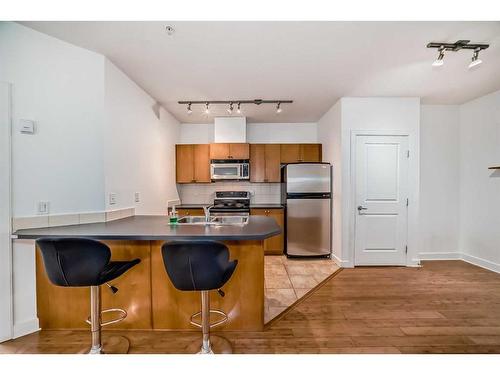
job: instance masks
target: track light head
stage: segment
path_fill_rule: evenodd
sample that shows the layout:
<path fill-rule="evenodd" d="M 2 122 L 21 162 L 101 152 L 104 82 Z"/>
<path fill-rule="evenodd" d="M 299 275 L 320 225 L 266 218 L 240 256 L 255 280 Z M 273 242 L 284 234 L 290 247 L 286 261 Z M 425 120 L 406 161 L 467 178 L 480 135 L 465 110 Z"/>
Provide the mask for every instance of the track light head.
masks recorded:
<path fill-rule="evenodd" d="M 481 64 L 482 62 L 482 60 L 478 58 L 479 53 L 480 49 L 475 49 L 473 53 L 472 60 L 468 67 L 470 69 L 475 67 Z"/>
<path fill-rule="evenodd" d="M 238 102 L 237 107 L 237 113 L 240 114 L 241 114 L 241 104 L 242 103 Z"/>
<path fill-rule="evenodd" d="M 233 113 L 233 104 L 231 101 L 229 104 L 229 108 L 227 110 L 228 113 L 231 114 Z"/>
<path fill-rule="evenodd" d="M 437 58 L 432 64 L 432 66 L 437 67 L 439 67 L 443 65 L 444 63 L 444 50 L 445 50 L 444 46 L 442 46 L 438 48 L 439 54 Z"/>
<path fill-rule="evenodd" d="M 192 114 L 191 103 L 188 103 L 187 108 L 187 114 L 190 115 Z"/>
<path fill-rule="evenodd" d="M 205 105 L 206 106 L 205 110 L 205 114 L 209 114 L 210 112 L 209 106 L 209 102 L 206 102 Z"/>
<path fill-rule="evenodd" d="M 276 108 L 276 113 L 278 114 L 282 112 L 281 103 L 282 102 L 278 102 Z"/>

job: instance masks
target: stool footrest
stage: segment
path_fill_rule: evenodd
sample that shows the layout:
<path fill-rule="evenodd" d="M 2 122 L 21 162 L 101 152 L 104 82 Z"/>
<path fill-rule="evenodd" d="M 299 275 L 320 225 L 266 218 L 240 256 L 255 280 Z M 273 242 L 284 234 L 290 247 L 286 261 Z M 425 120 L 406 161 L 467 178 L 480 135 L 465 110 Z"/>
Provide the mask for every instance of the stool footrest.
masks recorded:
<path fill-rule="evenodd" d="M 123 320 L 127 317 L 127 313 L 125 310 L 118 308 L 109 308 L 111 309 L 102 310 L 100 314 L 101 316 L 101 327 L 116 323 L 117 323 Z M 119 313 L 119 317 L 115 319 L 110 320 L 106 321 L 102 321 L 102 316 L 107 313 Z M 90 316 L 86 321 L 86 323 L 91 324 Z"/>
<path fill-rule="evenodd" d="M 220 310 L 214 310 L 210 309 L 209 312 L 217 315 L 222 316 L 222 318 L 215 322 L 211 324 L 210 323 L 210 328 L 216 327 L 224 323 L 228 320 L 228 317 L 226 313 Z M 201 324 L 196 322 L 194 319 L 200 316 L 201 316 L 201 311 L 198 312 L 190 316 L 190 323 L 195 326 L 199 328 L 203 327 L 202 326 Z"/>

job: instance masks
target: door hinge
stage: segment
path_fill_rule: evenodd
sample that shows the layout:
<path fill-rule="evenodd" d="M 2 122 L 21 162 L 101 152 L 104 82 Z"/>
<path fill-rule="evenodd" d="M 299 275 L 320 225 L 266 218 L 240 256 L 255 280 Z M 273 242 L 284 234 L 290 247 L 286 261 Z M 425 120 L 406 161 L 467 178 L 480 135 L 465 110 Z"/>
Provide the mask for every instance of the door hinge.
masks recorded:
<path fill-rule="evenodd" d="M 411 151 L 407 150 L 407 158 L 411 157 L 410 156 L 410 152 Z"/>
<path fill-rule="evenodd" d="M 409 198 L 407 198 L 406 201 L 406 205 L 408 208 L 409 202 Z"/>
<path fill-rule="evenodd" d="M 405 246 L 405 252 L 407 255 L 408 251 L 408 246 Z"/>

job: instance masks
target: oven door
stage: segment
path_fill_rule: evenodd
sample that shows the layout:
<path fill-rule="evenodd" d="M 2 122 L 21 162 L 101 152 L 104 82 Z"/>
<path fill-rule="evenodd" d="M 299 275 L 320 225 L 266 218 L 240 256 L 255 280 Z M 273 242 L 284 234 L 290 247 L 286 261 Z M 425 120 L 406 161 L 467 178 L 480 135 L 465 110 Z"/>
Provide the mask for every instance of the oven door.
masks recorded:
<path fill-rule="evenodd" d="M 242 164 L 217 163 L 211 163 L 211 180 L 235 180 L 242 179 Z"/>

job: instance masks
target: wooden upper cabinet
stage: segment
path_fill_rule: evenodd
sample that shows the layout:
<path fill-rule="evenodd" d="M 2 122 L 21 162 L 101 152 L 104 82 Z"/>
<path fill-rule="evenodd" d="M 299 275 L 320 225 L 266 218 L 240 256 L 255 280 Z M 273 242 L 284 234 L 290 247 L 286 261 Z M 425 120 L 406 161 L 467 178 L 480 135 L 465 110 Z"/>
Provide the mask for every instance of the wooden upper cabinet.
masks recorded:
<path fill-rule="evenodd" d="M 280 159 L 282 163 L 294 163 L 299 161 L 300 157 L 300 144 L 281 144 L 280 147 L 281 152 L 280 153 Z"/>
<path fill-rule="evenodd" d="M 225 143 L 213 143 L 211 144 L 210 145 L 210 159 L 225 159 L 229 158 L 229 144 Z"/>
<path fill-rule="evenodd" d="M 264 182 L 266 175 L 266 167 L 265 148 L 265 144 L 250 144 L 250 182 Z"/>
<path fill-rule="evenodd" d="M 322 160 L 322 145 L 320 144 L 301 144 L 301 152 L 300 157 L 301 161 L 308 162 L 321 162 Z"/>
<path fill-rule="evenodd" d="M 322 144 L 281 144 L 281 163 L 313 162 L 322 162 Z"/>
<path fill-rule="evenodd" d="M 194 160 L 193 145 L 176 145 L 176 179 L 177 183 L 189 183 L 193 182 L 194 178 Z"/>
<path fill-rule="evenodd" d="M 249 144 L 243 143 L 214 143 L 210 145 L 210 159 L 249 159 Z"/>
<path fill-rule="evenodd" d="M 176 145 L 176 179 L 177 183 L 191 183 L 210 182 L 210 169 L 209 144 L 197 144 L 195 145 Z"/>
<path fill-rule="evenodd" d="M 280 182 L 280 144 L 252 144 L 250 147 L 250 182 Z"/>
<path fill-rule="evenodd" d="M 249 144 L 245 143 L 231 143 L 233 144 L 229 144 L 229 155 L 231 159 L 249 159 Z"/>
<path fill-rule="evenodd" d="M 193 146 L 194 160 L 194 178 L 195 182 L 205 182 L 203 183 L 211 182 L 210 167 L 210 144 L 197 144 Z"/>

